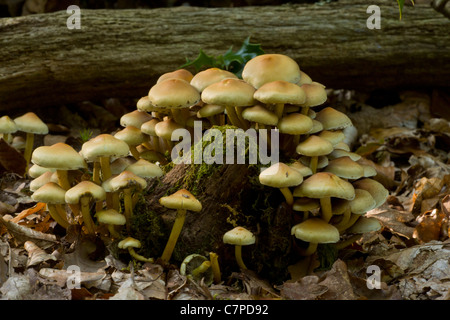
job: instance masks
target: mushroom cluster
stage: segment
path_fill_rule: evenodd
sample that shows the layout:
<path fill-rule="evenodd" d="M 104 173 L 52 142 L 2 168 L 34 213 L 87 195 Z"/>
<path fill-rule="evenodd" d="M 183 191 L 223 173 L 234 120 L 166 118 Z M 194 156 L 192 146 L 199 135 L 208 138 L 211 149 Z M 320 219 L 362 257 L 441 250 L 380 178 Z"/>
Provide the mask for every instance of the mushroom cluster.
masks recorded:
<path fill-rule="evenodd" d="M 300 252 L 306 256 L 313 254 L 320 243 L 337 243 L 341 247 L 347 245 L 354 237 L 344 241 L 344 234 L 359 234 L 381 228 L 379 223 L 364 216 L 366 212 L 383 204 L 389 192 L 373 178 L 377 171 L 358 161 L 361 156 L 352 152 L 345 142 L 345 128 L 352 126 L 350 118 L 340 111 L 325 105 L 327 94 L 325 86 L 311 79 L 292 58 L 281 54 L 262 54 L 248 61 L 242 70 L 242 80 L 231 72 L 215 68 L 209 68 L 194 74 L 184 69 L 164 73 L 149 89 L 148 93 L 137 101 L 136 110 L 123 115 L 120 120 L 121 129 L 114 133 L 102 133 L 84 142 L 79 152 L 65 143 L 39 147 L 32 151 L 34 134 L 45 134 L 49 129 L 30 113 L 13 121 L 6 116 L 0 119 L 0 133 L 7 142 L 11 141 L 11 134 L 18 130 L 26 132 L 27 138 L 24 156 L 32 165 L 27 174 L 34 179 L 30 185 L 34 200 L 47 203 L 49 212 L 56 222 L 66 229 L 72 224 L 82 224 L 86 233 L 92 235 L 107 231 L 110 237 L 120 240 L 119 246 L 139 261 L 153 261 L 135 252 L 142 244 L 130 236 L 130 226 L 137 195 L 147 187 L 147 180 L 164 175 L 159 165 L 166 161 L 165 154 L 174 148 L 173 132 L 178 129 L 185 129 L 192 133 L 195 121 L 200 121 L 203 130 L 226 124 L 245 130 L 252 128 L 256 130 L 273 129 L 279 132 L 279 141 L 259 139 L 259 143 L 275 144 L 285 161 L 274 163 L 260 173 L 259 180 L 262 185 L 278 189 L 293 212 L 291 235 L 299 239 Z M 164 264 L 169 262 L 188 213 L 202 211 L 202 204 L 187 190 L 183 189 L 159 199 L 161 206 L 177 212 L 169 238 L 160 259 Z M 239 226 L 223 235 L 223 243 L 234 245 L 236 262 L 241 269 L 245 269 L 241 246 L 255 244 L 257 239 L 249 230 Z M 216 254 L 211 254 L 211 261 L 203 261 L 193 269 L 194 274 L 202 274 L 211 267 L 215 279 L 220 279 Z"/>

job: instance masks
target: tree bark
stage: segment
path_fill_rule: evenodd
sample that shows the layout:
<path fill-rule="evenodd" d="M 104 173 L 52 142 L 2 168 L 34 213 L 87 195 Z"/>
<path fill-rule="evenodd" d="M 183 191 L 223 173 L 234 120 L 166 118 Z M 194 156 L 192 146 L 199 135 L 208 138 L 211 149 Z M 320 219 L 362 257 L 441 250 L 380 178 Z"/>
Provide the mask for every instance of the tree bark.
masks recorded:
<path fill-rule="evenodd" d="M 67 29 L 67 20 L 71 15 L 63 11 L 0 20 L 0 110 L 5 111 L 20 108 L 37 108 L 111 97 L 137 99 L 145 95 L 160 75 L 176 69 L 185 62 L 186 57 L 194 59 L 201 49 L 212 55 L 223 54 L 231 45 L 237 50 L 247 36 L 251 36 L 251 43 L 260 43 L 266 53 L 282 53 L 294 58 L 303 70 L 315 80 L 333 88 L 366 89 L 408 87 L 447 87 L 450 82 L 450 55 L 449 20 L 427 5 L 405 6 L 400 22 L 397 2 L 390 0 L 374 0 L 369 3 L 381 8 L 381 29 L 369 30 L 365 24 L 372 13 L 367 13 L 368 3 L 362 0 L 341 0 L 321 5 L 296 5 L 225 8 L 176 7 L 147 10 L 81 10 L 81 29 Z"/>

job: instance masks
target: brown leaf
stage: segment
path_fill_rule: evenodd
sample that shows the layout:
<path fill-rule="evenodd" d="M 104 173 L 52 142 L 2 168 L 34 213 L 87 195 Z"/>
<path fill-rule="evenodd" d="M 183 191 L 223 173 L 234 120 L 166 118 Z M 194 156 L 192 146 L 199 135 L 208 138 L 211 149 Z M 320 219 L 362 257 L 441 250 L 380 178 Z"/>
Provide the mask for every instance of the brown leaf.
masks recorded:
<path fill-rule="evenodd" d="M 385 204 L 366 213 L 366 217 L 374 217 L 378 219 L 382 223 L 384 227 L 388 228 L 393 233 L 400 235 L 409 239 L 411 238 L 414 230 L 414 228 L 404 224 L 409 222 L 414 221 L 414 216 L 411 212 L 397 210 L 390 208 Z"/>
<path fill-rule="evenodd" d="M 425 243 L 429 242 L 433 240 L 439 240 L 443 223 L 444 223 L 446 216 L 445 214 L 441 212 L 436 209 L 426 212 L 418 217 L 419 224 L 415 228 L 413 233 L 413 237 L 420 243 Z"/>
<path fill-rule="evenodd" d="M 311 276 L 306 276 L 295 282 L 286 282 L 276 288 L 280 290 L 281 296 L 286 299 L 295 300 L 316 300 L 329 289 L 325 285 L 318 284 L 319 277 L 315 275 L 309 275 Z"/>
<path fill-rule="evenodd" d="M 344 261 L 338 259 L 333 265 L 331 270 L 327 271 L 325 275 L 325 279 L 318 284 L 326 286 L 329 289 L 321 295 L 319 299 L 328 300 L 354 300 L 358 298 L 355 294 L 353 290 L 349 275 L 347 271 L 347 266 Z"/>
<path fill-rule="evenodd" d="M 3 171 L 17 173 L 15 174 L 24 175 L 26 171 L 26 161 L 21 153 L 19 152 L 2 139 L 0 139 L 0 173 Z"/>

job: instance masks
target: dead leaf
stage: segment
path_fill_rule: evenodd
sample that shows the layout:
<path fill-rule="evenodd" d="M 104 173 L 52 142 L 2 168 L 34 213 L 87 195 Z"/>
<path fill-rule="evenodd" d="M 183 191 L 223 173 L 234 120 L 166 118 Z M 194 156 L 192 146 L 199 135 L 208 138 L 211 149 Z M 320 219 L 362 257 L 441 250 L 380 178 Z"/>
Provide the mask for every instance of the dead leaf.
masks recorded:
<path fill-rule="evenodd" d="M 440 238 L 443 223 L 445 222 L 446 216 L 445 214 L 436 209 L 426 212 L 418 217 L 419 224 L 415 228 L 413 234 L 413 238 L 417 240 L 420 243 L 425 243 L 429 242 L 433 240 L 439 240 Z"/>
<path fill-rule="evenodd" d="M 29 267 L 34 266 L 46 261 L 51 260 L 56 261 L 57 259 L 54 255 L 50 254 L 48 254 L 31 241 L 27 241 L 24 243 L 24 247 L 28 254 L 28 258 L 27 265 L 25 266 Z"/>
<path fill-rule="evenodd" d="M 414 228 L 406 225 L 406 223 L 414 221 L 415 217 L 412 213 L 406 211 L 402 211 L 390 208 L 385 204 L 367 212 L 365 216 L 368 217 L 374 217 L 380 221 L 383 225 L 385 227 L 395 234 L 411 239 L 413 234 Z"/>
<path fill-rule="evenodd" d="M 12 222 L 17 223 L 28 216 L 32 214 L 41 212 L 45 210 L 47 204 L 39 202 L 34 206 L 31 208 L 26 209 L 19 213 L 17 216 L 10 220 Z"/>
<path fill-rule="evenodd" d="M 19 152 L 2 139 L 0 139 L 0 173 L 7 172 L 12 172 L 22 176 L 25 174 L 26 168 L 26 161 L 21 153 Z"/>
<path fill-rule="evenodd" d="M 42 248 L 46 248 L 53 245 L 58 242 L 56 235 L 43 233 L 32 229 L 4 219 L 3 217 L 0 217 L 0 224 L 2 224 L 14 238 L 20 244 L 24 243 L 28 240 L 32 240 L 37 245 Z"/>
<path fill-rule="evenodd" d="M 329 289 L 319 297 L 324 300 L 354 300 L 358 298 L 355 294 L 351 285 L 349 275 L 347 271 L 347 267 L 344 261 L 337 259 L 330 270 L 325 273 L 324 278 L 319 284 L 325 286 Z"/>
<path fill-rule="evenodd" d="M 275 287 L 280 290 L 280 294 L 283 298 L 293 300 L 317 300 L 323 294 L 328 290 L 328 287 L 318 283 L 320 278 L 316 275 L 308 275 L 310 276 L 305 276 L 298 280 L 294 282 L 288 281 L 279 286 Z"/>

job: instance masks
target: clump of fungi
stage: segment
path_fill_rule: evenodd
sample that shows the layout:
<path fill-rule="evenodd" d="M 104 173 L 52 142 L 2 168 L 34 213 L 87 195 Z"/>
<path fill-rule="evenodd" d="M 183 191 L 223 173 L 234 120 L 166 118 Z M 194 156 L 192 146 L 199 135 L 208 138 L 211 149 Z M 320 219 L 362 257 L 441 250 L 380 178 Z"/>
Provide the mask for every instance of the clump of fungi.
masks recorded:
<path fill-rule="evenodd" d="M 296 243 L 301 255 L 309 256 L 315 253 L 318 245 L 324 243 L 337 243 L 337 248 L 342 248 L 357 240 L 361 233 L 381 229 L 380 224 L 364 216 L 366 212 L 383 204 L 389 192 L 372 177 L 377 173 L 373 168 L 357 163 L 361 156 L 352 152 L 345 142 L 345 129 L 352 126 L 351 120 L 343 113 L 325 104 L 327 97 L 325 86 L 312 80 L 292 58 L 281 54 L 262 54 L 248 61 L 244 67 L 241 79 L 229 71 L 211 68 L 193 74 L 183 69 L 163 74 L 149 90 L 148 94 L 137 101 L 136 110 L 121 117 L 121 124 L 124 128 L 115 134 L 103 133 L 85 142 L 79 153 L 69 146 L 61 143 L 37 148 L 31 156 L 34 134 L 45 134 L 48 128 L 32 113 L 13 121 L 6 116 L 0 119 L 2 137 L 9 143 L 15 131 L 27 132 L 25 158 L 33 163 L 28 175 L 36 179 L 45 174 L 33 184 L 35 192 L 33 199 L 47 203 L 51 216 L 65 228 L 78 223 L 84 224 L 84 231 L 92 235 L 107 227 L 109 236 L 119 242 L 119 249 L 126 249 L 134 259 L 144 262 L 153 262 L 154 258 L 145 258 L 134 251 L 142 244 L 130 234 L 130 222 L 134 214 L 135 196 L 147 187 L 146 179 L 160 178 L 163 174 L 159 165 L 177 144 L 171 139 L 173 131 L 184 128 L 192 133 L 193 121 L 201 121 L 204 131 L 215 125 L 231 125 L 244 130 L 277 129 L 281 140 L 259 139 L 259 143 L 275 144 L 285 161 L 274 163 L 261 171 L 258 181 L 267 188 L 278 188 L 284 197 L 283 200 L 297 218 L 291 228 L 291 239 Z M 159 199 L 161 205 L 177 212 L 167 244 L 159 260 L 166 265 L 170 260 L 188 212 L 202 211 L 202 204 L 187 190 L 183 189 Z M 254 244 L 258 238 L 244 227 L 236 227 L 223 235 L 223 243 L 235 245 L 235 258 L 240 269 L 246 269 L 240 246 Z M 199 260 L 192 272 L 196 275 L 212 268 L 216 284 L 220 279 L 217 254 L 211 253 L 211 261 Z M 256 231 L 258 226 L 244 226 Z M 58 190 L 58 197 L 49 192 Z"/>

